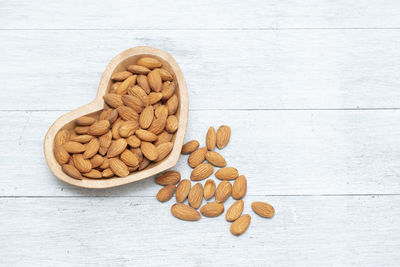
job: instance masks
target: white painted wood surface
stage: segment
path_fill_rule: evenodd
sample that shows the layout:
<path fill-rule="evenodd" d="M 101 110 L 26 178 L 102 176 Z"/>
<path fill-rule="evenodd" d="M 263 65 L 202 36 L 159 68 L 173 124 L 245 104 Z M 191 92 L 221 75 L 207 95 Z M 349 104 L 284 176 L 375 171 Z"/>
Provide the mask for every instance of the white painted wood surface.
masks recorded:
<path fill-rule="evenodd" d="M 0 145 L 3 151 L 0 155 L 0 266 L 205 266 L 400 266 L 400 165 L 399 161 L 400 109 L 400 2 L 387 0 L 360 1 L 296 0 L 270 1 L 163 1 L 149 0 L 127 1 L 54 1 L 0 0 Z M 59 115 L 94 99 L 100 76 L 110 59 L 122 50 L 137 45 L 154 46 L 170 52 L 181 66 L 188 84 L 190 99 L 189 128 L 186 139 L 203 139 L 209 125 L 229 124 L 232 128 L 232 141 L 222 152 L 228 162 L 249 178 L 245 212 L 252 214 L 251 228 L 241 237 L 232 236 L 223 216 L 192 223 L 179 221 L 170 215 L 171 201 L 161 204 L 154 197 L 160 187 L 151 179 L 122 187 L 98 191 L 71 187 L 54 178 L 46 166 L 42 150 L 42 143 L 46 130 Z M 276 216 L 270 220 L 259 218 L 248 208 L 254 200 L 267 201 L 276 207 Z M 176 167 L 186 179 L 191 172 L 184 155 Z"/>

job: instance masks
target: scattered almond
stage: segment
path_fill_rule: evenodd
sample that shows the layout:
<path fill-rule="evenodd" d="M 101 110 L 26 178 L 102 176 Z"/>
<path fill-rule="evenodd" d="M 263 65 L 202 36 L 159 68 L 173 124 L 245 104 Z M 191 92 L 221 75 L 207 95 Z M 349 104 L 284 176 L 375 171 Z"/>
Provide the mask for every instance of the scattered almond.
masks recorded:
<path fill-rule="evenodd" d="M 208 163 L 201 163 L 193 169 L 190 177 L 192 181 L 199 181 L 204 179 L 210 176 L 214 171 L 214 169 L 212 165 Z"/>
<path fill-rule="evenodd" d="M 181 177 L 180 173 L 177 171 L 168 171 L 166 172 L 165 172 L 156 178 L 156 182 L 159 184 L 164 186 L 169 185 L 174 185 L 178 183 L 180 181 Z"/>
<path fill-rule="evenodd" d="M 205 156 L 206 160 L 213 165 L 217 167 L 224 167 L 226 166 L 226 162 L 222 155 L 215 151 L 208 151 Z"/>
<path fill-rule="evenodd" d="M 208 200 L 213 197 L 216 190 L 216 185 L 214 180 L 213 179 L 209 179 L 205 182 L 204 187 L 204 197 L 207 201 Z"/>
<path fill-rule="evenodd" d="M 189 154 L 195 151 L 199 146 L 199 142 L 196 140 L 192 140 L 183 145 L 181 154 Z"/>
<path fill-rule="evenodd" d="M 230 127 L 225 125 L 222 126 L 221 125 L 217 131 L 216 138 L 216 144 L 219 149 L 221 149 L 225 147 L 228 143 L 230 139 L 231 131 Z"/>
<path fill-rule="evenodd" d="M 227 181 L 224 181 L 220 182 L 216 190 L 215 195 L 215 200 L 220 203 L 221 203 L 227 200 L 231 194 L 232 190 L 232 185 Z"/>
<path fill-rule="evenodd" d="M 193 168 L 194 168 L 200 164 L 205 160 L 205 155 L 207 152 L 207 148 L 203 147 L 201 148 L 200 148 L 191 153 L 188 159 L 188 164 Z"/>
<path fill-rule="evenodd" d="M 224 205 L 220 203 L 216 202 L 210 202 L 212 203 L 208 203 L 201 208 L 200 210 L 201 214 L 207 217 L 214 217 L 218 216 L 224 212 Z"/>
<path fill-rule="evenodd" d="M 190 190 L 188 197 L 188 201 L 190 206 L 196 209 L 199 208 L 202 202 L 203 196 L 203 187 L 201 183 L 196 183 Z"/>
<path fill-rule="evenodd" d="M 242 213 L 244 208 L 244 202 L 243 200 L 239 200 L 237 201 L 231 205 L 231 207 L 227 210 L 226 215 L 226 220 L 230 222 L 234 221 L 241 216 Z"/>
<path fill-rule="evenodd" d="M 235 235 L 240 235 L 242 234 L 248 229 L 251 219 L 250 215 L 246 214 L 245 214 L 233 222 L 230 228 L 231 233 Z"/>
<path fill-rule="evenodd" d="M 246 193 L 247 189 L 247 181 L 244 175 L 240 175 L 235 181 L 233 185 L 232 192 L 232 197 L 235 199 L 239 199 L 243 198 Z"/>
<path fill-rule="evenodd" d="M 253 202 L 251 206 L 254 212 L 257 214 L 262 217 L 269 218 L 273 217 L 275 212 L 274 208 L 270 204 L 263 202 Z"/>
<path fill-rule="evenodd" d="M 215 173 L 215 177 L 222 180 L 232 180 L 237 178 L 239 174 L 237 169 L 232 167 L 225 167 L 220 169 Z"/>
<path fill-rule="evenodd" d="M 176 186 L 174 185 L 168 185 L 166 186 L 160 190 L 159 191 L 156 196 L 157 199 L 161 202 L 165 202 L 171 199 L 176 189 Z"/>
<path fill-rule="evenodd" d="M 191 221 L 196 221 L 200 219 L 201 217 L 200 213 L 198 211 L 191 207 L 187 205 L 180 203 L 175 203 L 171 208 L 171 212 L 173 216 L 182 220 Z"/>
<path fill-rule="evenodd" d="M 214 150 L 216 143 L 216 132 L 214 127 L 210 127 L 206 135 L 206 146 L 208 150 Z"/>
<path fill-rule="evenodd" d="M 191 188 L 191 184 L 190 180 L 186 179 L 184 179 L 178 184 L 176 192 L 176 201 L 179 202 L 184 202 L 187 197 L 189 193 Z"/>

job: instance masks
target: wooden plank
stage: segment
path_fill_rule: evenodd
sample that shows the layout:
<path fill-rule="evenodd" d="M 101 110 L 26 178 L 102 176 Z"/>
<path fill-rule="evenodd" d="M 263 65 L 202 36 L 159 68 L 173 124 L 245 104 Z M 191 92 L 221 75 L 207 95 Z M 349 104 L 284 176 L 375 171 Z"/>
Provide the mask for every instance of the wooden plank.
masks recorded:
<path fill-rule="evenodd" d="M 375 0 L 366 2 L 341 0 L 335 1 L 323 0 L 301 1 L 294 0 L 274 1 L 258 1 L 254 0 L 244 1 L 214 1 L 210 0 L 189 2 L 182 0 L 172 0 L 158 1 L 154 0 L 122 1 L 102 1 L 101 5 L 96 0 L 83 1 L 59 1 L 43 0 L 39 5 L 34 2 L 26 0 L 16 0 L 12 1 L 1 1 L 0 12 L 2 18 L 1 29 L 143 29 L 204 29 L 227 28 L 233 29 L 254 28 L 266 28 L 270 29 L 283 28 L 338 28 L 349 27 L 353 28 L 380 27 L 399 27 L 400 20 L 397 12 L 400 7 L 398 1 L 385 1 Z"/>
<path fill-rule="evenodd" d="M 216 218 L 203 218 L 197 222 L 187 222 L 176 219 L 169 213 L 173 200 L 163 204 L 152 198 L 5 198 L 0 198 L 0 226 L 0 242 L 4 245 L 0 251 L 3 266 L 27 266 L 33 264 L 40 266 L 133 266 L 220 266 L 224 265 L 235 266 L 398 266 L 400 255 L 398 251 L 400 244 L 400 210 L 399 206 L 400 196 L 337 196 L 333 197 L 314 196 L 310 197 L 245 197 L 245 213 L 251 214 L 252 218 L 251 224 L 247 232 L 238 238 L 229 233 L 230 224 L 226 222 L 223 215 Z M 272 219 L 264 219 L 254 214 L 250 208 L 250 203 L 257 200 L 266 201 L 276 206 L 276 216 Z M 225 204 L 227 208 L 232 202 L 230 198 Z"/>
<path fill-rule="evenodd" d="M 221 151 L 228 164 L 235 167 L 249 179 L 248 194 L 253 195 L 353 194 L 400 194 L 399 177 L 400 167 L 398 157 L 400 150 L 398 141 L 400 110 L 366 110 L 328 111 L 190 111 L 186 140 L 197 139 L 204 145 L 205 133 L 210 125 L 217 127 L 225 123 L 232 127 L 232 139 L 228 146 Z M 0 145 L 5 153 L 0 154 L 0 169 L 4 170 L 0 192 L 0 196 L 77 196 L 81 195 L 102 196 L 154 196 L 159 189 L 151 178 L 118 188 L 103 190 L 91 190 L 76 188 L 59 181 L 50 173 L 43 156 L 42 142 L 48 127 L 62 112 L 0 112 Z M 186 162 L 188 156 L 182 156 L 177 167 L 184 178 L 189 178 L 191 170 Z"/>
<path fill-rule="evenodd" d="M 70 110 L 94 100 L 101 74 L 112 57 L 127 48 L 144 44 L 166 50 L 176 58 L 182 69 L 188 84 L 191 109 L 279 109 L 400 108 L 400 82 L 398 75 L 400 68 L 398 61 L 400 54 L 400 31 L 392 30 L 367 30 L 363 31 L 345 30 L 328 31 L 324 30 L 308 31 L 233 31 L 0 31 L 1 48 L 8 53 L 0 53 L 0 76 L 3 88 L 0 92 L 1 110 Z"/>

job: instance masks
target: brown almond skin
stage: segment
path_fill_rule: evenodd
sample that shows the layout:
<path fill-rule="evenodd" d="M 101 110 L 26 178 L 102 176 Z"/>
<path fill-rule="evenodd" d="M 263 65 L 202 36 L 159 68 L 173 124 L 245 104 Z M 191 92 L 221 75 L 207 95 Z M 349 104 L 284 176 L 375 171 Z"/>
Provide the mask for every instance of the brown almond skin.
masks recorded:
<path fill-rule="evenodd" d="M 191 175 L 190 177 L 192 181 L 199 181 L 208 178 L 214 171 L 214 169 L 212 165 L 208 163 L 201 163 L 192 170 Z"/>
<path fill-rule="evenodd" d="M 128 167 L 135 167 L 139 165 L 139 160 L 135 153 L 134 153 L 128 149 L 126 149 L 121 153 L 120 158 Z"/>
<path fill-rule="evenodd" d="M 206 146 L 208 150 L 214 150 L 216 145 L 216 133 L 215 128 L 211 126 L 208 131 L 206 135 Z"/>
<path fill-rule="evenodd" d="M 62 164 L 62 169 L 64 173 L 65 173 L 71 177 L 75 179 L 82 180 L 83 178 L 78 169 L 76 169 L 73 165 L 69 164 L 64 164 L 63 166 Z"/>
<path fill-rule="evenodd" d="M 216 202 L 210 202 L 212 203 L 208 203 L 201 208 L 200 211 L 203 216 L 210 217 L 216 217 L 220 215 L 224 212 L 224 205 L 220 203 Z"/>
<path fill-rule="evenodd" d="M 95 156 L 90 159 L 91 165 L 92 163 L 92 168 L 96 168 L 100 167 L 103 163 L 104 162 L 104 158 L 101 155 L 97 154 Z"/>
<path fill-rule="evenodd" d="M 164 186 L 169 185 L 173 185 L 177 184 L 180 180 L 181 178 L 181 174 L 177 171 L 168 171 L 166 172 L 165 172 L 156 178 L 156 182 L 159 184 Z"/>
<path fill-rule="evenodd" d="M 176 189 L 176 186 L 174 185 L 168 185 L 163 188 L 157 193 L 156 198 L 161 202 L 165 202 L 171 199 Z"/>
<path fill-rule="evenodd" d="M 63 145 L 68 141 L 70 137 L 70 132 L 64 129 L 62 130 L 60 130 L 56 135 L 54 140 L 54 144 L 55 146 L 59 145 Z"/>
<path fill-rule="evenodd" d="M 246 214 L 245 214 L 233 222 L 230 228 L 231 233 L 234 235 L 240 235 L 244 233 L 248 228 L 250 224 L 251 219 L 250 215 Z"/>
<path fill-rule="evenodd" d="M 107 153 L 107 157 L 110 158 L 111 158 L 115 157 L 119 155 L 126 149 L 127 145 L 127 143 L 125 139 L 121 138 L 120 139 L 113 141 L 112 141 Z"/>
<path fill-rule="evenodd" d="M 129 170 L 127 166 L 127 165 L 117 158 L 111 158 L 110 161 L 110 167 L 113 172 L 118 176 L 120 177 L 124 177 L 128 175 L 129 175 Z"/>
<path fill-rule="evenodd" d="M 215 177 L 216 177 L 221 180 L 233 180 L 237 178 L 239 176 L 238 171 L 236 168 L 230 167 L 225 167 L 220 169 L 215 173 Z"/>
<path fill-rule="evenodd" d="M 191 153 L 189 157 L 188 158 L 188 163 L 190 167 L 194 168 L 200 164 L 205 160 L 205 155 L 207 152 L 207 148 L 203 147 L 201 148 L 200 148 Z"/>
<path fill-rule="evenodd" d="M 168 142 L 161 144 L 157 146 L 156 147 L 158 151 L 158 157 L 156 161 L 157 162 L 162 160 L 168 156 L 172 150 L 173 148 L 173 143 L 171 142 Z"/>
<path fill-rule="evenodd" d="M 96 155 L 99 150 L 100 146 L 100 143 L 98 138 L 93 138 L 88 144 L 86 149 L 84 153 L 83 154 L 83 158 L 85 159 L 89 159 Z"/>
<path fill-rule="evenodd" d="M 143 66 L 137 65 L 129 65 L 127 68 L 128 71 L 135 74 L 148 74 L 150 71 L 151 70 Z"/>
<path fill-rule="evenodd" d="M 123 101 L 122 100 L 121 95 L 116 94 L 112 93 L 108 93 L 110 94 L 105 94 L 103 97 L 104 101 L 111 107 L 114 108 L 118 108 L 118 107 L 123 105 Z"/>
<path fill-rule="evenodd" d="M 85 151 L 86 149 L 86 147 L 80 143 L 72 141 L 67 141 L 64 145 L 65 150 L 70 153 L 80 153 Z"/>
<path fill-rule="evenodd" d="M 122 72 L 117 72 L 112 75 L 111 78 L 112 80 L 119 81 L 123 81 L 129 77 L 132 76 L 132 73 L 127 71 L 120 71 Z"/>
<path fill-rule="evenodd" d="M 58 163 L 61 165 L 68 163 L 70 156 L 66 149 L 62 145 L 58 145 L 54 147 L 54 155 Z"/>
<path fill-rule="evenodd" d="M 156 145 L 154 146 L 157 146 L 164 143 L 170 142 L 172 139 L 173 135 L 165 131 L 162 132 L 162 133 L 158 135 L 158 139 L 157 140 L 154 144 Z"/>
<path fill-rule="evenodd" d="M 222 155 L 221 156 L 218 152 L 212 151 L 208 151 L 205 156 L 206 160 L 213 165 L 217 167 L 225 167 L 227 163 L 226 162 Z"/>
<path fill-rule="evenodd" d="M 213 197 L 216 190 L 216 185 L 214 180 L 213 179 L 209 179 L 205 182 L 204 187 L 204 197 L 207 201 L 208 200 Z"/>
<path fill-rule="evenodd" d="M 183 145 L 181 154 L 189 154 L 195 151 L 199 146 L 199 142 L 196 140 L 192 140 Z"/>
<path fill-rule="evenodd" d="M 75 133 L 82 135 L 83 134 L 88 134 L 89 128 L 91 126 L 78 126 L 74 128 Z"/>
<path fill-rule="evenodd" d="M 226 219 L 229 223 L 230 222 L 234 221 L 240 217 L 243 211 L 244 207 L 244 202 L 243 200 L 239 200 L 237 201 L 231 205 L 231 207 L 227 210 L 226 215 Z"/>
<path fill-rule="evenodd" d="M 157 59 L 149 57 L 143 57 L 139 59 L 136 64 L 142 66 L 147 67 L 145 68 L 151 69 L 158 68 L 162 66 L 161 61 L 160 63 Z"/>
<path fill-rule="evenodd" d="M 180 203 L 176 203 L 171 207 L 171 211 L 172 215 L 179 219 L 189 221 L 196 221 L 200 219 L 201 217 L 200 213 L 198 211 L 191 207 L 187 205 Z"/>
<path fill-rule="evenodd" d="M 178 98 L 176 94 L 175 94 L 170 98 L 169 98 L 166 104 L 166 105 L 168 109 L 168 115 L 172 115 L 176 113 L 178 106 L 179 102 Z"/>
<path fill-rule="evenodd" d="M 91 162 L 88 160 L 84 159 L 82 154 L 75 154 L 72 156 L 73 164 L 81 173 L 85 173 L 89 172 L 92 168 Z"/>
<path fill-rule="evenodd" d="M 110 127 L 110 122 L 107 120 L 100 120 L 100 121 L 93 123 L 89 128 L 88 133 L 89 135 L 93 135 L 97 136 L 106 134 L 108 131 Z"/>
<path fill-rule="evenodd" d="M 184 179 L 178 184 L 176 192 L 176 201 L 179 202 L 184 202 L 188 196 L 189 193 L 191 188 L 191 184 L 190 180 L 186 179 Z"/>
<path fill-rule="evenodd" d="M 114 172 L 110 169 L 112 168 L 107 168 L 103 170 L 102 175 L 104 178 L 109 178 L 114 176 Z"/>
<path fill-rule="evenodd" d="M 141 144 L 141 150 L 144 156 L 151 161 L 153 161 L 157 160 L 158 156 L 158 151 L 156 147 L 151 143 L 149 142 L 144 142 L 144 140 Z"/>
<path fill-rule="evenodd" d="M 179 126 L 179 122 L 178 118 L 174 115 L 169 115 L 167 119 L 167 120 L 165 128 L 169 133 L 175 133 L 177 130 Z"/>
<path fill-rule="evenodd" d="M 88 178 L 97 179 L 102 178 L 102 173 L 100 171 L 93 169 L 87 173 L 83 173 L 82 175 Z"/>
<path fill-rule="evenodd" d="M 154 110 L 153 106 L 149 105 L 143 110 L 139 117 L 139 122 L 140 126 L 142 129 L 146 129 L 149 128 L 153 120 L 154 116 Z"/>
<path fill-rule="evenodd" d="M 133 135 L 129 137 L 126 140 L 129 146 L 133 148 L 137 148 L 140 147 L 141 143 L 141 141 L 137 136 Z"/>
<path fill-rule="evenodd" d="M 231 131 L 230 127 L 225 125 L 218 127 L 218 129 L 216 135 L 216 144 L 219 149 L 221 149 L 225 147 L 228 143 L 230 139 Z"/>
<path fill-rule="evenodd" d="M 203 199 L 203 187 L 201 183 L 197 183 L 191 188 L 188 197 L 188 201 L 190 206 L 196 209 L 200 207 Z"/>
<path fill-rule="evenodd" d="M 137 83 L 147 94 L 151 94 L 151 90 L 147 79 L 147 76 L 143 74 L 144 75 L 138 75 L 137 82 Z M 150 103 L 151 104 L 154 104 L 152 103 L 151 102 L 150 100 Z M 157 99 L 156 103 L 158 101 Z"/>
<path fill-rule="evenodd" d="M 83 116 L 75 120 L 75 123 L 78 125 L 85 126 L 89 126 L 95 122 L 96 122 L 96 119 L 88 116 Z"/>
<path fill-rule="evenodd" d="M 158 70 L 156 69 L 147 74 L 147 79 L 150 87 L 153 91 L 157 92 L 161 92 L 162 88 L 162 79 Z"/>
<path fill-rule="evenodd" d="M 274 208 L 270 204 L 263 202 L 253 202 L 251 206 L 254 212 L 260 216 L 265 218 L 269 218 L 273 217 L 275 212 Z"/>
<path fill-rule="evenodd" d="M 244 175 L 240 175 L 235 181 L 233 185 L 232 192 L 232 197 L 237 200 L 243 198 L 246 193 L 247 189 L 247 181 L 245 176 Z"/>
<path fill-rule="evenodd" d="M 70 141 L 73 141 L 81 143 L 87 143 L 94 137 L 90 135 L 78 135 L 73 137 L 72 138 L 71 136 Z"/>
<path fill-rule="evenodd" d="M 232 185 L 227 181 L 224 181 L 220 182 L 216 190 L 215 195 L 215 200 L 220 203 L 221 203 L 227 200 L 231 194 L 232 190 Z"/>

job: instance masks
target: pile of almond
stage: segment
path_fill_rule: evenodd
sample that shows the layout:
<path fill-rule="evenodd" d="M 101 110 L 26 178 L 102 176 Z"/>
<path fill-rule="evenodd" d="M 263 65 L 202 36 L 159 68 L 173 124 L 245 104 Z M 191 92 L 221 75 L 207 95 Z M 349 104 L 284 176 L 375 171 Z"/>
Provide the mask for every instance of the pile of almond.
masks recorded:
<path fill-rule="evenodd" d="M 174 76 L 167 70 L 158 59 L 147 57 L 142 57 L 135 64 L 127 66 L 125 71 L 114 73 L 111 78 L 113 82 L 109 92 L 103 97 L 107 107 L 99 114 L 86 116 L 76 119 L 74 129 L 63 129 L 58 132 L 54 141 L 54 154 L 63 171 L 70 176 L 76 179 L 90 178 L 94 179 L 103 178 L 110 178 L 115 176 L 124 177 L 137 170 L 143 170 L 153 162 L 157 162 L 166 158 L 173 148 L 173 136 L 180 124 L 176 114 L 178 107 L 178 98 L 175 92 Z"/>
<path fill-rule="evenodd" d="M 247 189 L 247 181 L 245 175 L 239 175 L 238 169 L 231 167 L 226 167 L 227 163 L 223 156 L 219 153 L 214 151 L 215 147 L 222 149 L 228 144 L 231 134 L 230 126 L 220 126 L 216 132 L 214 127 L 210 127 L 206 135 L 206 146 L 199 148 L 200 144 L 197 140 L 193 140 L 186 143 L 182 148 L 182 154 L 189 154 L 188 161 L 189 166 L 193 168 L 190 178 L 181 180 L 181 174 L 177 171 L 167 171 L 156 178 L 156 182 L 164 187 L 158 192 L 156 197 L 159 201 L 164 202 L 170 200 L 175 193 L 177 203 L 171 207 L 171 213 L 176 217 L 182 220 L 192 221 L 196 221 L 201 218 L 201 214 L 206 217 L 215 217 L 220 215 L 225 211 L 224 202 L 231 196 L 237 201 L 230 206 L 226 213 L 225 217 L 228 222 L 232 222 L 230 229 L 231 233 L 235 235 L 240 235 L 246 231 L 250 224 L 251 218 L 249 214 L 242 215 L 244 208 L 244 201 L 241 199 L 245 196 Z M 267 203 L 261 202 L 253 202 L 251 206 L 253 211 L 260 216 L 266 218 L 271 218 L 274 214 L 274 208 Z M 213 179 L 209 179 L 205 181 L 204 186 L 199 182 L 211 176 L 214 172 L 214 167 L 220 167 L 213 175 L 221 181 L 217 186 Z M 210 201 L 214 196 L 215 200 L 207 203 L 201 207 L 203 200 Z M 191 181 L 196 182 L 192 187 Z M 188 205 L 183 203 L 187 199 Z M 200 213 L 196 210 L 200 209 Z"/>

